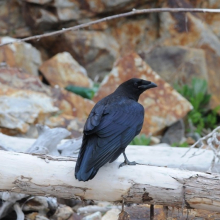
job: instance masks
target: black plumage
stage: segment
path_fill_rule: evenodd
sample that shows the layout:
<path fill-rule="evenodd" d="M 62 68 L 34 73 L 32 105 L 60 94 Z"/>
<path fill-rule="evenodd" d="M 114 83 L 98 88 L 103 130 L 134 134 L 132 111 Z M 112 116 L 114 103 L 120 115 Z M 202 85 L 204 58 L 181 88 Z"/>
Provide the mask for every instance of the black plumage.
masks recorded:
<path fill-rule="evenodd" d="M 108 162 L 112 162 L 118 158 L 122 152 L 126 161 L 120 165 L 129 164 L 134 165 L 136 162 L 129 162 L 125 154 L 125 149 L 135 136 L 139 134 L 143 126 L 144 114 L 144 109 L 142 105 L 138 103 L 139 96 L 146 90 L 157 86 L 157 85 L 149 81 L 133 78 L 123 83 L 111 94 L 100 100 L 93 108 L 84 126 L 84 133 L 82 145 L 78 157 L 75 169 L 75 177 L 80 181 L 87 181 L 95 176 L 99 169 L 101 167 Z"/>

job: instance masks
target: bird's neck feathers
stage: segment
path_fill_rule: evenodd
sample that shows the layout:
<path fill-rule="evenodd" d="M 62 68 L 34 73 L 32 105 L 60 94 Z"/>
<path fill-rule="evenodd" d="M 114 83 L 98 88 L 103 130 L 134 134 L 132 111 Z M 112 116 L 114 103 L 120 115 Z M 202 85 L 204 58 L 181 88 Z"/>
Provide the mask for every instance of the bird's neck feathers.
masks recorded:
<path fill-rule="evenodd" d="M 131 99 L 137 102 L 138 102 L 139 96 L 142 94 L 136 93 L 135 93 L 129 89 L 125 88 L 119 86 L 115 91 L 114 94 L 118 95 L 119 96 L 125 97 L 126 98 Z"/>

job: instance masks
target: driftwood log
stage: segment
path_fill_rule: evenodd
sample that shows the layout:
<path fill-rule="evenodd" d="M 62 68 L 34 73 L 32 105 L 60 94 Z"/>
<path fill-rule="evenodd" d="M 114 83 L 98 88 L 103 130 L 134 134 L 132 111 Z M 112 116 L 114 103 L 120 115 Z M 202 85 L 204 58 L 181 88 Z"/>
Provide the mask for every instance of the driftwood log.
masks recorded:
<path fill-rule="evenodd" d="M 212 211 L 220 211 L 220 174 L 208 174 L 199 172 L 182 170 L 169 168 L 144 165 L 126 166 L 119 169 L 118 167 L 122 160 L 122 156 L 116 161 L 101 168 L 96 177 L 92 180 L 88 182 L 80 182 L 75 179 L 74 174 L 75 158 L 56 157 L 39 155 L 32 155 L 5 151 L 1 151 L 0 170 L 0 191 L 17 192 L 32 195 L 36 195 L 53 196 L 63 198 L 74 198 L 79 197 L 83 199 L 103 200 L 113 202 L 120 202 L 123 198 L 126 202 L 137 203 L 159 204 L 169 206 L 204 209 Z M 143 158 L 144 153 L 142 148 L 141 154 Z"/>
<path fill-rule="evenodd" d="M 138 162 L 142 164 L 154 166 L 163 166 L 171 168 L 177 168 L 194 171 L 198 171 L 205 172 L 209 170 L 213 156 L 213 152 L 210 150 L 193 148 L 186 154 L 189 148 L 172 147 L 166 144 L 160 144 L 152 146 L 131 146 L 127 147 L 126 152 L 128 155 L 129 160 Z M 34 146 L 41 146 L 38 148 L 43 149 L 48 148 L 47 140 L 46 143 L 37 144 L 35 143 L 39 143 L 39 139 L 42 141 L 42 135 L 46 139 L 50 139 L 54 132 L 61 140 L 60 144 L 56 141 L 48 142 L 53 144 L 53 148 L 57 148 L 61 152 L 61 156 L 70 156 L 77 157 L 78 151 L 81 145 L 81 138 L 76 139 L 62 140 L 64 131 L 60 128 L 51 129 L 51 133 L 48 132 L 46 127 L 45 130 L 45 134 L 41 134 L 37 140 L 33 139 L 14 137 L 8 136 L 0 133 L 0 149 L 3 149 L 11 151 L 20 152 L 41 153 L 44 152 L 34 151 L 30 152 L 30 149 L 35 149 Z M 220 163 L 216 162 L 212 170 L 216 173 L 220 173 Z M 56 150 L 54 149 L 48 152 L 52 153 Z M 123 157 L 119 160 L 123 161 Z M 183 157 L 184 153 L 186 155 Z M 51 148 L 51 146 L 48 147 Z"/>

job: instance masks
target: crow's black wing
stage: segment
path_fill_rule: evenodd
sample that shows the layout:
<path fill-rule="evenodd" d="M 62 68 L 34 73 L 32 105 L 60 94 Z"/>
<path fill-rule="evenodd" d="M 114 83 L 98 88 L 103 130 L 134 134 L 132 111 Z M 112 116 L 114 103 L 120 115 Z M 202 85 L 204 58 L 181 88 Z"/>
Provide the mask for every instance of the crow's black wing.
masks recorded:
<path fill-rule="evenodd" d="M 144 111 L 143 106 L 136 102 L 132 100 L 127 99 L 119 101 L 117 100 L 109 105 L 99 105 L 93 109 L 88 118 L 85 125 L 84 130 L 84 136 L 82 145 L 79 156 L 77 161 L 76 170 L 76 176 L 83 176 L 82 179 L 90 177 L 95 175 L 99 168 L 108 162 L 114 161 L 124 150 L 127 146 L 137 134 L 139 134 L 143 124 L 144 115 Z"/>

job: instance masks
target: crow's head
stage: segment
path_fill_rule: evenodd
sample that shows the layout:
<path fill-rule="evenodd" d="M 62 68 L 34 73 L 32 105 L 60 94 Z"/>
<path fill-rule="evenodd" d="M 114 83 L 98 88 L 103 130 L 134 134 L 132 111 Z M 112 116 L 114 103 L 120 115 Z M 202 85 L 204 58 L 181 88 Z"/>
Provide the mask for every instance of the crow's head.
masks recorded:
<path fill-rule="evenodd" d="M 151 88 L 157 87 L 158 86 L 154 83 L 150 81 L 148 81 L 141 79 L 135 78 L 129 79 L 131 80 L 126 81 L 120 85 L 116 91 L 120 93 L 136 100 L 138 100 L 139 96 L 145 91 Z"/>

